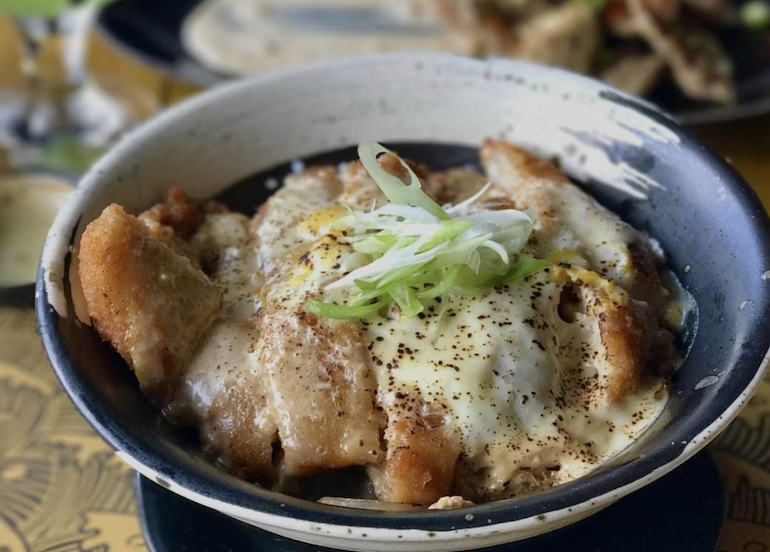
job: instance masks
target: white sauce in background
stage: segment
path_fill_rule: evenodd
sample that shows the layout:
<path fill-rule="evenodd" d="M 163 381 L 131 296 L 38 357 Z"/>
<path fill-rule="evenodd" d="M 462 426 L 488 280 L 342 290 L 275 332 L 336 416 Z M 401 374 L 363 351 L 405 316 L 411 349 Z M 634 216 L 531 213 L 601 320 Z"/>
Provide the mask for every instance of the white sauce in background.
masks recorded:
<path fill-rule="evenodd" d="M 72 190 L 72 185 L 65 180 L 54 176 L 39 174 L 20 175 L 15 174 L 0 176 L 0 286 L 12 286 L 28 284 L 35 281 L 41 252 L 49 229 L 57 213 Z"/>
<path fill-rule="evenodd" d="M 391 0 L 384 2 L 368 0 L 210 0 L 203 3 L 188 16 L 184 23 L 182 34 L 186 49 L 203 64 L 215 70 L 238 75 L 247 75 L 284 67 L 293 64 L 358 54 L 394 51 L 431 50 L 471 54 L 474 50 L 474 41 L 462 33 L 453 32 L 440 24 L 429 3 L 422 0 Z M 341 14 L 335 23 L 316 23 L 311 16 L 285 16 L 296 9 L 339 10 Z M 367 19 L 373 22 L 383 21 L 381 28 L 360 25 L 356 12 L 368 12 Z"/>

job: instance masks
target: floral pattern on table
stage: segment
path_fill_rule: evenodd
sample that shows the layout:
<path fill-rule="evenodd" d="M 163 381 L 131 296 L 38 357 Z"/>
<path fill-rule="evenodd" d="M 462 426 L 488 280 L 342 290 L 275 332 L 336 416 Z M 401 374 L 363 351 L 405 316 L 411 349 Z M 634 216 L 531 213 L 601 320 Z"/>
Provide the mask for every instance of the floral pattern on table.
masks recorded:
<path fill-rule="evenodd" d="M 727 520 L 720 538 L 717 552 L 770 552 L 770 381 L 766 380 L 761 383 L 758 391 L 736 420 L 709 446 L 721 472 L 727 496 Z"/>
<path fill-rule="evenodd" d="M 48 364 L 35 329 L 33 312 L 26 310 L 0 309 L 0 552 L 114 552 L 147 550 L 139 524 L 133 490 L 134 474 L 94 432 L 61 390 Z"/>

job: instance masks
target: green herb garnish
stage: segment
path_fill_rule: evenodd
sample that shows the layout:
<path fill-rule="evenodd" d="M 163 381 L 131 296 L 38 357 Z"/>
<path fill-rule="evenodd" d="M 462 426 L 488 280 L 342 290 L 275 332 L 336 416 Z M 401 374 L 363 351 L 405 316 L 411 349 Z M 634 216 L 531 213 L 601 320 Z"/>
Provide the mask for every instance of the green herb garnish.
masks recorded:
<path fill-rule="evenodd" d="M 753 0 L 742 5 L 740 9 L 740 18 L 743 25 L 752 30 L 763 30 L 770 26 L 770 6 L 765 0 Z"/>
<path fill-rule="evenodd" d="M 410 317 L 417 315 L 425 309 L 423 302 L 455 292 L 476 292 L 525 278 L 551 265 L 550 262 L 519 255 L 532 232 L 532 221 L 524 212 L 516 210 L 487 210 L 479 208 L 476 203 L 489 188 L 490 183 L 472 197 L 456 205 L 441 207 L 422 191 L 419 179 L 403 160 L 399 159 L 409 175 L 410 183 L 406 184 L 380 167 L 376 157 L 390 151 L 377 143 L 364 143 L 357 148 L 363 165 L 391 203 L 368 212 L 354 211 L 339 221 L 337 226 L 346 229 L 345 241 L 358 253 L 369 256 L 369 261 L 326 287 L 325 292 L 347 292 L 346 304 L 330 303 L 311 298 L 305 305 L 308 312 L 333 319 L 356 319 L 369 317 L 394 304 L 398 305 L 401 316 Z"/>

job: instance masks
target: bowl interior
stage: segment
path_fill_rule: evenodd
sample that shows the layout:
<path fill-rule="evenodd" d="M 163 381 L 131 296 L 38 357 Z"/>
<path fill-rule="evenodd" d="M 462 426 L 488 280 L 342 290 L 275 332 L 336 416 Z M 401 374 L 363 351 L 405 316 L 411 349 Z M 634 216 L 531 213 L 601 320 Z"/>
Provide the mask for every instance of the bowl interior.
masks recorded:
<path fill-rule="evenodd" d="M 768 219 L 754 194 L 733 170 L 645 105 L 595 82 L 559 71 L 513 62 L 484 62 L 447 56 L 396 56 L 324 65 L 227 86 L 168 113 L 128 139 L 94 169 L 58 220 L 47 244 L 39 285 L 38 316 L 48 354 L 66 390 L 79 408 L 111 445 L 174 484 L 244 508 L 315 521 L 352 525 L 443 530 L 451 523 L 464 528 L 527 518 L 587 502 L 662 472 L 694 453 L 733 415 L 747 388 L 755 385 L 770 343 L 770 272 Z M 689 319 L 681 340 L 690 353 L 673 379 L 670 400 L 661 419 L 631 447 L 590 476 L 532 497 L 477 506 L 470 510 L 408 515 L 345 510 L 273 493 L 227 475 L 205 460 L 192 437 L 167 423 L 143 395 L 125 364 L 74 312 L 69 245 L 74 244 L 87 223 L 112 201 L 139 210 L 160 199 L 171 184 L 186 188 L 194 197 L 218 197 L 232 208 L 250 214 L 271 192 L 266 182 L 289 173 L 289 160 L 300 157 L 307 163 L 334 163 L 354 159 L 354 143 L 377 138 L 407 156 L 437 168 L 478 163 L 475 149 L 485 136 L 501 137 L 554 158 L 592 194 L 634 226 L 658 240 L 668 256 L 669 266 L 698 303 L 698 312 Z M 468 520 L 467 511 L 482 513 Z"/>

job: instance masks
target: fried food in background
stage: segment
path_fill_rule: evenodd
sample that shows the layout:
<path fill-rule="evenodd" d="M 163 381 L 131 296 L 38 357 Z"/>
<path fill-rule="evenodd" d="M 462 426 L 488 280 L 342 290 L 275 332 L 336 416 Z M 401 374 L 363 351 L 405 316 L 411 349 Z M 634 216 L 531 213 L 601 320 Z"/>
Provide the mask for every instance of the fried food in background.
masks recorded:
<path fill-rule="evenodd" d="M 721 29 L 737 25 L 739 19 L 729 0 L 399 0 L 328 0 L 312 2 L 305 0 L 207 0 L 189 15 L 183 27 L 183 40 L 189 52 L 208 68 L 228 74 L 243 75 L 275 69 L 289 64 L 366 53 L 402 51 L 449 51 L 468 55 L 513 57 L 556 66 L 599 77 L 618 87 L 639 95 L 648 95 L 663 83 L 671 83 L 692 100 L 728 104 L 735 100 L 733 64 L 716 36 Z"/>
<path fill-rule="evenodd" d="M 732 24 L 735 19 L 729 0 L 610 0 L 602 1 L 580 0 L 450 0 L 454 8 L 442 10 L 447 22 L 456 28 L 479 33 L 484 55 L 502 55 L 554 65 L 598 76 L 619 87 L 640 95 L 649 94 L 668 72 L 684 94 L 693 99 L 724 103 L 734 102 L 732 64 L 713 33 L 713 29 Z M 438 5 L 446 4 L 446 0 L 433 0 Z"/>

